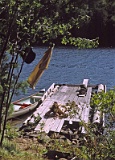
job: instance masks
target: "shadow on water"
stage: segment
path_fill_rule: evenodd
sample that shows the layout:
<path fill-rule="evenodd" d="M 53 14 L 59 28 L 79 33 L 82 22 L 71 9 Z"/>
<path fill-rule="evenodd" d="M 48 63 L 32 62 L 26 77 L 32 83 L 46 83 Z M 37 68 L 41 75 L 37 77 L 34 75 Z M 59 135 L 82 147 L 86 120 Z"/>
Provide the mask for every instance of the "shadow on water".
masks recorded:
<path fill-rule="evenodd" d="M 18 117 L 10 119 L 9 121 L 12 125 L 13 126 L 18 129 L 22 126 L 23 122 L 30 116 L 33 114 L 32 113 L 36 110 L 34 110 L 30 112 Z"/>

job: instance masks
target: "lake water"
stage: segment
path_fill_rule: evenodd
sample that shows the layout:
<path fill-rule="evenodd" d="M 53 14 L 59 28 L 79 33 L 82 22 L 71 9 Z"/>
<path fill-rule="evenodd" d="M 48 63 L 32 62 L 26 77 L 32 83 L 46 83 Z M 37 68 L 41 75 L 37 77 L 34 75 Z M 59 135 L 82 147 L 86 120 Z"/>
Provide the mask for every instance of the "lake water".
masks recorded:
<path fill-rule="evenodd" d="M 24 95 L 23 93 L 19 96 L 14 99 L 16 99 L 32 94 L 43 88 L 47 88 L 53 83 L 62 83 L 77 84 L 82 83 L 82 82 L 84 78 L 88 78 L 90 84 L 99 84 L 101 83 L 106 85 L 108 89 L 113 88 L 115 85 L 115 49 L 107 48 L 109 49 L 87 49 L 79 50 L 75 47 L 69 48 L 71 47 L 55 47 L 53 51 L 52 57 L 48 68 L 43 74 L 36 86 L 36 89 L 34 90 L 30 88 L 27 89 L 27 93 Z M 35 47 L 33 49 L 36 54 L 36 59 L 30 64 L 25 64 L 23 68 L 23 70 L 20 77 L 21 80 L 26 80 L 31 72 L 37 64 L 42 57 L 44 53 L 47 49 L 46 47 Z"/>

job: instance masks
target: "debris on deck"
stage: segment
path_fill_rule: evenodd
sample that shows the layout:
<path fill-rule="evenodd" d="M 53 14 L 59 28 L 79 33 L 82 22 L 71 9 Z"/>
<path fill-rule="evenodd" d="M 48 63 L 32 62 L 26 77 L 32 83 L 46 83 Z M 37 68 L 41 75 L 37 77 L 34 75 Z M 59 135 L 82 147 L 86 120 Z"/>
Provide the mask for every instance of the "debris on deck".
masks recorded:
<path fill-rule="evenodd" d="M 102 84 L 96 85 L 92 85 L 88 84 L 89 80 L 90 79 L 84 79 L 82 84 L 74 84 L 76 85 L 68 84 L 57 84 L 53 83 L 44 95 L 43 100 L 43 101 L 33 114 L 24 121 L 22 128 L 26 127 L 27 126 L 33 126 L 33 129 L 35 133 L 41 132 L 50 133 L 54 132 L 58 133 L 62 130 L 63 130 L 65 126 L 69 126 L 70 128 L 74 127 L 77 131 L 83 134 L 86 133 L 85 125 L 80 126 L 82 125 L 81 124 L 95 123 L 101 125 L 105 122 L 102 121 L 105 120 L 101 116 L 101 112 L 98 110 L 92 112 L 92 107 L 91 109 L 90 103 L 91 97 L 94 92 L 98 92 L 97 93 L 102 91 L 106 92 L 106 86 Z"/>

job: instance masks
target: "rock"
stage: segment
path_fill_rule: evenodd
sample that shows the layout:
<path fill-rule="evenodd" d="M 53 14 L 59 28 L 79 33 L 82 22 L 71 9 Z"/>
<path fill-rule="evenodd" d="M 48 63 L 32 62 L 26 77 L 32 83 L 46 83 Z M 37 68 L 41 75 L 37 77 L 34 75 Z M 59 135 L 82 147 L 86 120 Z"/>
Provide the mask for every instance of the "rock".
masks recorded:
<path fill-rule="evenodd" d="M 78 130 L 75 130 L 74 133 L 74 135 L 78 135 Z"/>
<path fill-rule="evenodd" d="M 72 136 L 73 134 L 72 130 L 68 129 L 68 134 Z"/>
<path fill-rule="evenodd" d="M 70 155 L 70 153 L 65 153 L 53 150 L 49 150 L 51 151 L 48 151 L 46 155 L 47 155 L 48 159 L 51 159 L 54 160 L 56 159 L 61 160 L 59 159 L 63 160 L 68 160 L 68 158 Z M 62 159 L 62 158 L 63 158 L 64 159 Z"/>
<path fill-rule="evenodd" d="M 58 139 L 61 145 L 62 142 L 62 145 L 65 141 L 65 139 Z"/>
<path fill-rule="evenodd" d="M 27 139 L 23 139 L 22 142 L 22 143 L 26 143 L 24 144 L 28 143 L 28 140 Z"/>
<path fill-rule="evenodd" d="M 77 157 L 76 156 L 71 159 L 72 160 L 77 160 Z"/>
<path fill-rule="evenodd" d="M 50 138 L 55 139 L 60 138 L 60 134 L 58 133 L 52 132 L 54 133 L 51 133 L 49 134 Z"/>
<path fill-rule="evenodd" d="M 49 136 L 43 133 L 42 134 L 38 136 L 38 142 L 43 143 L 45 143 L 51 140 Z"/>
<path fill-rule="evenodd" d="M 38 139 L 34 137 L 32 140 L 33 140 L 33 142 L 37 143 L 38 141 Z"/>
<path fill-rule="evenodd" d="M 75 145 L 79 146 L 79 140 L 75 139 L 72 139 L 72 144 Z"/>
<path fill-rule="evenodd" d="M 71 145 L 71 141 L 68 139 L 66 139 L 67 143 L 70 145 Z"/>
<path fill-rule="evenodd" d="M 58 159 L 61 160 L 67 160 L 69 159 L 63 158 Z"/>
<path fill-rule="evenodd" d="M 19 143 L 22 143 L 23 142 L 23 138 L 21 137 L 22 138 L 18 138 L 15 140 Z"/>
<path fill-rule="evenodd" d="M 69 133 L 65 130 L 61 130 L 61 132 L 59 133 L 63 134 L 67 134 Z"/>
<path fill-rule="evenodd" d="M 77 135 L 76 133 L 74 136 L 74 139 L 78 139 L 79 137 L 78 133 Z"/>
<path fill-rule="evenodd" d="M 61 135 L 60 138 L 61 139 L 65 140 L 67 138 L 63 135 Z"/>
<path fill-rule="evenodd" d="M 30 133 L 29 137 L 32 138 L 37 138 L 39 136 L 37 134 L 33 134 L 32 132 L 32 134 Z"/>

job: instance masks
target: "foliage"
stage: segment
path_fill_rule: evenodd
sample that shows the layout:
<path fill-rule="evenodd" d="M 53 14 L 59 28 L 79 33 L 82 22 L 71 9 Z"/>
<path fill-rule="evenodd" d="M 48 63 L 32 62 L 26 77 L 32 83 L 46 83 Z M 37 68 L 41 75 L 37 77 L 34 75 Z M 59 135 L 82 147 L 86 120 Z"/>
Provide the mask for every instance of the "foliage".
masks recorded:
<path fill-rule="evenodd" d="M 91 40 L 84 38 L 82 38 L 78 37 L 80 38 L 71 37 L 67 38 L 65 35 L 62 40 L 62 44 L 66 44 L 64 45 L 70 44 L 78 47 L 78 49 L 90 48 L 88 49 L 93 48 L 97 48 L 99 44 L 98 39 L 98 38 Z"/>
<path fill-rule="evenodd" d="M 91 104 L 92 106 L 100 110 L 105 113 L 106 113 L 106 114 L 108 118 L 109 122 L 114 121 L 115 117 L 115 88 L 113 89 L 112 89 L 108 91 L 105 93 L 104 92 L 96 94 L 92 97 Z M 115 124 L 111 123 L 109 123 L 113 125 Z M 110 125 L 109 127 L 111 127 Z"/>
<path fill-rule="evenodd" d="M 0 33 L 3 39 L 6 36 L 5 31 L 7 34 L 7 30 L 9 23 L 9 17 L 15 14 L 14 19 L 10 18 L 10 23 L 12 23 L 12 30 L 9 31 L 12 32 L 10 39 L 11 40 L 9 49 L 12 48 L 16 38 L 18 45 L 25 46 L 29 44 L 27 43 L 34 44 L 49 44 L 49 41 L 55 42 L 56 44 L 61 45 L 59 44 L 65 44 L 65 42 L 63 43 L 64 37 L 72 39 L 76 39 L 79 37 L 91 39 L 95 39 L 97 37 L 102 40 L 103 37 L 104 44 L 108 40 L 106 31 L 111 32 L 110 28 L 114 33 L 114 26 L 115 20 L 114 16 L 115 4 L 113 1 L 105 0 L 99 0 L 95 1 L 95 0 L 89 1 L 91 0 L 82 1 L 84 0 L 70 1 L 71 0 L 61 1 L 52 0 L 36 1 L 38 0 L 30 1 L 26 0 L 25 2 L 16 0 L 16 4 L 14 0 L 10 1 L 6 1 L 2 0 L 0 4 L 1 8 L 0 17 L 1 21 L 0 25 L 3 26 L 2 22 L 4 23 L 4 27 L 1 27 Z M 69 44 L 73 45 L 78 46 L 76 40 L 72 40 L 75 42 Z M 110 38 L 113 37 L 112 34 L 108 37 Z M 24 37 L 25 41 L 22 41 Z M 106 37 L 104 40 L 104 36 Z"/>
<path fill-rule="evenodd" d="M 11 122 L 8 122 L 6 126 L 5 137 L 6 138 L 9 140 L 11 140 L 19 136 L 20 132 L 17 132 L 17 129 L 12 126 L 11 127 Z"/>
<path fill-rule="evenodd" d="M 105 115 L 105 117 L 104 124 L 105 122 L 104 129 L 104 133 L 101 135 L 95 137 L 96 147 L 94 151 L 95 155 L 96 157 L 95 159 L 113 159 L 115 158 L 114 151 L 115 153 L 115 140 L 114 142 L 115 137 L 115 133 L 114 129 L 115 125 L 114 119 L 115 121 L 115 88 L 110 90 L 109 90 L 105 93 L 106 92 L 97 93 L 99 94 L 94 94 L 91 100 L 91 106 L 95 107 L 97 110 L 101 110 Z M 95 135 L 93 133 L 90 138 L 91 138 Z M 88 149 L 88 145 L 87 143 L 87 147 Z M 98 153 L 96 154 L 96 151 Z"/>
<path fill-rule="evenodd" d="M 22 81 L 18 83 L 15 89 L 15 94 L 17 95 L 21 92 L 26 93 L 27 91 L 27 87 L 29 87 L 29 83 L 28 85 L 27 81 Z"/>

